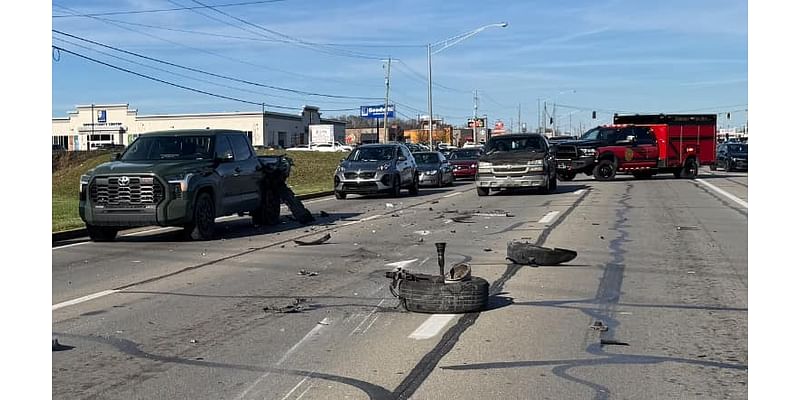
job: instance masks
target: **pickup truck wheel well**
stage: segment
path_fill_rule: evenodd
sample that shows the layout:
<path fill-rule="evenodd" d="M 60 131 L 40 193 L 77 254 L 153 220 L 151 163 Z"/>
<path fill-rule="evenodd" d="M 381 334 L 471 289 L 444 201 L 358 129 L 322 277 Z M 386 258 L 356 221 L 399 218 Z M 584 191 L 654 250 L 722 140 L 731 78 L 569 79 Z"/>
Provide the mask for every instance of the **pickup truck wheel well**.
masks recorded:
<path fill-rule="evenodd" d="M 215 204 L 221 204 L 215 196 L 214 190 L 213 187 L 209 186 L 204 186 L 195 191 L 196 192 L 193 200 L 193 208 L 195 203 L 196 205 L 197 200 L 202 193 L 208 193 Z M 217 215 L 220 211 L 220 207 L 215 207 L 215 208 Z"/>

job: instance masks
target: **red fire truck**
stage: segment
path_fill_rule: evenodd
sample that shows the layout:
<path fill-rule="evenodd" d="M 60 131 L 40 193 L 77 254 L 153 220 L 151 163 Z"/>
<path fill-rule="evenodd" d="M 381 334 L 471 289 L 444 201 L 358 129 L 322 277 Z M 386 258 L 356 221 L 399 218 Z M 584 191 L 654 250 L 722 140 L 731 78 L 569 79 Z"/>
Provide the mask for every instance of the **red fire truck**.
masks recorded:
<path fill-rule="evenodd" d="M 631 130 L 634 134 L 616 138 L 613 144 L 597 147 L 593 174 L 596 180 L 613 180 L 617 172 L 630 173 L 637 178 L 647 178 L 658 173 L 672 173 L 678 178 L 696 178 L 700 165 L 710 165 L 714 163 L 716 154 L 716 114 L 658 114 L 656 115 L 614 115 L 614 125 L 619 126 L 645 127 L 650 129 L 637 129 Z"/>

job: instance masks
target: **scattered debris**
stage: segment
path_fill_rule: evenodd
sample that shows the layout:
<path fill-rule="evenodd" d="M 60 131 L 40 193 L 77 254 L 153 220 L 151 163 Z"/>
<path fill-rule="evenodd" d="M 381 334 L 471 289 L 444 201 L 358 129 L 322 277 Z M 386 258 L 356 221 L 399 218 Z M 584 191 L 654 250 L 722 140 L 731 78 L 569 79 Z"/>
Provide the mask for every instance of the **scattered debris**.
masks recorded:
<path fill-rule="evenodd" d="M 399 215 L 395 213 L 391 214 L 391 217 L 399 217 Z"/>
<path fill-rule="evenodd" d="M 456 230 L 450 230 L 450 233 L 456 233 Z"/>
<path fill-rule="evenodd" d="M 577 252 L 572 250 L 560 248 L 550 248 L 539 246 L 526 242 L 510 241 L 507 246 L 507 259 L 516 264 L 525 265 L 555 265 L 570 261 L 577 257 Z"/>
<path fill-rule="evenodd" d="M 455 216 L 450 219 L 454 222 L 463 223 L 473 223 L 475 222 L 470 220 L 472 216 L 473 215 L 458 215 L 460 216 Z"/>
<path fill-rule="evenodd" d="M 191 339 L 189 342 L 193 344 L 197 344 L 198 342 L 199 341 L 195 339 Z"/>
<path fill-rule="evenodd" d="M 688 271 L 687 274 L 694 274 L 697 272 L 693 271 Z"/>
<path fill-rule="evenodd" d="M 387 203 L 385 204 L 386 208 L 394 208 L 395 206 L 395 205 L 391 203 Z"/>
<path fill-rule="evenodd" d="M 612 345 L 629 346 L 629 344 L 627 343 L 616 340 L 610 339 L 601 339 L 601 345 Z"/>
<path fill-rule="evenodd" d="M 591 225 L 595 226 L 599 226 L 601 224 L 597 223 L 591 223 Z"/>
<path fill-rule="evenodd" d="M 602 240 L 604 240 L 605 239 L 603 235 L 601 235 L 598 237 Z"/>
<path fill-rule="evenodd" d="M 330 234 L 326 233 L 324 236 L 318 239 L 311 241 L 307 241 L 309 242 L 298 240 L 294 240 L 295 243 L 300 246 L 314 245 L 318 245 L 324 243 L 330 239 L 331 238 Z"/>
<path fill-rule="evenodd" d="M 424 236 L 430 235 L 431 232 L 427 230 L 417 230 L 419 231 L 414 231 L 413 233 Z"/>
<path fill-rule="evenodd" d="M 61 351 L 70 350 L 74 348 L 74 346 L 64 345 L 59 343 L 57 338 L 53 336 L 52 341 L 52 351 Z"/>
<path fill-rule="evenodd" d="M 417 239 L 417 242 L 420 243 L 424 242 L 424 238 L 421 237 Z"/>
<path fill-rule="evenodd" d="M 430 204 L 436 204 L 440 202 L 438 200 L 434 200 L 430 202 L 432 203 Z"/>
<path fill-rule="evenodd" d="M 599 331 L 603 332 L 608 331 L 608 327 L 601 321 L 597 320 L 598 321 L 594 321 L 592 325 L 590 325 L 590 328 Z"/>
<path fill-rule="evenodd" d="M 679 230 L 699 230 L 699 228 L 695 226 L 677 226 L 676 229 Z"/>
<path fill-rule="evenodd" d="M 327 318 L 324 318 L 324 319 L 318 322 L 318 324 L 323 325 L 330 325 L 330 323 Z"/>
<path fill-rule="evenodd" d="M 318 272 L 313 271 L 309 271 L 305 269 L 301 269 L 298 273 L 298 275 L 311 276 L 311 277 L 319 275 L 318 274 Z"/>
<path fill-rule="evenodd" d="M 319 216 L 322 218 L 328 217 L 330 216 L 327 212 L 323 211 L 320 211 Z"/>
<path fill-rule="evenodd" d="M 487 252 L 491 252 L 493 250 L 490 248 L 484 248 L 483 251 Z"/>
<path fill-rule="evenodd" d="M 429 207 L 429 211 L 434 211 L 432 207 Z"/>
<path fill-rule="evenodd" d="M 283 313 L 296 313 L 304 311 L 309 308 L 303 304 L 310 301 L 312 299 L 302 298 L 294 298 L 292 304 L 280 306 L 276 305 L 269 305 L 263 308 L 264 312 Z"/>
<path fill-rule="evenodd" d="M 458 263 L 452 266 L 448 272 L 445 277 L 445 282 L 466 281 L 471 279 L 471 268 L 470 264 L 462 262 L 463 263 Z"/>

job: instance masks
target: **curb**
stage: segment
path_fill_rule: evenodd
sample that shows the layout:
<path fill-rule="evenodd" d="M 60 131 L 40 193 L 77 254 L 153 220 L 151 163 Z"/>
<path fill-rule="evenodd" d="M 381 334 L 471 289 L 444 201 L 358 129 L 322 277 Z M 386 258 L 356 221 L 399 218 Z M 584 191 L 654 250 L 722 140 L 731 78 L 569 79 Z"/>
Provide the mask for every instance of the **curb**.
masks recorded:
<path fill-rule="evenodd" d="M 57 232 L 52 232 L 52 243 L 74 239 L 88 236 L 88 231 L 84 228 L 70 230 Z M 326 191 L 324 192 L 320 192 L 312 193 L 301 195 L 297 195 L 296 198 L 301 201 L 306 200 L 329 196 L 335 193 L 332 191 Z"/>

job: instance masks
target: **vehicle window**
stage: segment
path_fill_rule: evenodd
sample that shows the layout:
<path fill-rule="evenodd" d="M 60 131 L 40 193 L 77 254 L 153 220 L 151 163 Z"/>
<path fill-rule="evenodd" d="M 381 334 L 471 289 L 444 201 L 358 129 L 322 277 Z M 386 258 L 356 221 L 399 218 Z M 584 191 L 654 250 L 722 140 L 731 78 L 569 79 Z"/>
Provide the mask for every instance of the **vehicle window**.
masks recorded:
<path fill-rule="evenodd" d="M 590 130 L 583 134 L 580 138 L 582 140 L 597 140 L 599 139 L 600 129 L 595 128 Z"/>
<path fill-rule="evenodd" d="M 394 159 L 395 155 L 395 148 L 388 146 L 382 146 L 380 147 L 362 147 L 355 150 L 349 155 L 348 160 L 353 161 L 388 161 Z"/>
<path fill-rule="evenodd" d="M 522 151 L 539 152 L 545 150 L 544 141 L 542 141 L 540 137 L 536 136 L 534 137 L 520 137 L 510 138 L 506 137 L 502 138 L 493 138 L 490 140 L 486 154 L 491 154 L 496 152 L 517 151 Z"/>
<path fill-rule="evenodd" d="M 417 164 L 437 164 L 440 160 L 438 154 L 434 153 L 416 153 L 413 155 Z"/>
<path fill-rule="evenodd" d="M 315 145 L 315 147 L 322 148 L 329 148 L 333 146 L 330 144 L 317 144 L 319 145 Z"/>
<path fill-rule="evenodd" d="M 481 153 L 481 149 L 462 149 L 460 150 L 455 150 L 450 153 L 449 159 L 453 160 L 476 159 L 480 157 Z"/>
<path fill-rule="evenodd" d="M 636 137 L 637 144 L 656 144 L 652 136 L 650 128 L 638 127 L 634 129 L 634 133 Z"/>
<path fill-rule="evenodd" d="M 730 144 L 726 146 L 729 151 L 735 153 L 746 153 L 748 152 L 748 148 L 746 144 Z"/>
<path fill-rule="evenodd" d="M 229 135 L 228 137 L 231 142 L 232 148 L 233 148 L 234 158 L 237 161 L 242 161 L 250 159 L 252 155 L 251 149 L 244 136 L 240 135 Z"/>
<path fill-rule="evenodd" d="M 404 146 L 400 146 L 399 148 L 403 154 L 407 159 L 411 159 L 412 157 L 412 155 L 410 151 Z"/>
<path fill-rule="evenodd" d="M 222 157 L 227 153 L 234 154 L 227 136 L 220 135 L 218 138 L 215 149 L 216 157 Z"/>
<path fill-rule="evenodd" d="M 191 136 L 177 135 L 175 136 L 141 136 L 128 147 L 127 151 L 122 155 L 121 160 L 126 161 L 156 160 L 171 159 L 182 160 L 209 159 L 212 157 L 213 139 L 209 136 Z"/>

